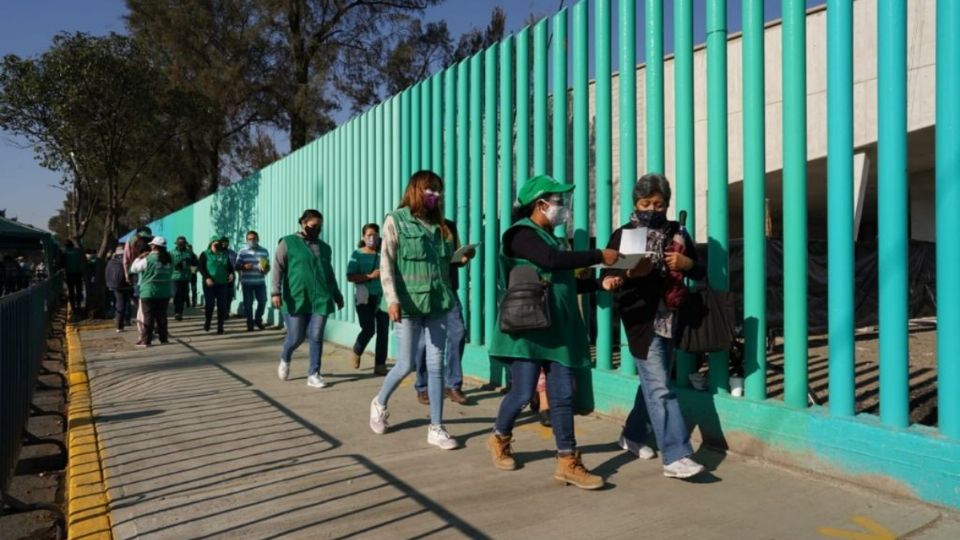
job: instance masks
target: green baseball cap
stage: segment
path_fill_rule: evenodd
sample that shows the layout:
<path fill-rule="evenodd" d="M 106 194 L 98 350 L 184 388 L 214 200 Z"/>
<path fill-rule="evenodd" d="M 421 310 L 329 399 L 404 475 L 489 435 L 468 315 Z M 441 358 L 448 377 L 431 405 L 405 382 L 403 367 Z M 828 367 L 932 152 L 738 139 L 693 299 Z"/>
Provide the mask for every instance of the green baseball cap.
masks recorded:
<path fill-rule="evenodd" d="M 527 205 L 541 198 L 547 194 L 560 194 L 567 193 L 573 190 L 575 186 L 571 184 L 564 184 L 547 175 L 539 175 L 528 180 L 520 189 L 517 199 L 521 205 Z"/>
<path fill-rule="evenodd" d="M 211 243 L 219 242 L 222 237 L 221 235 L 212 235 L 209 240 L 208 244 L 213 244 Z"/>

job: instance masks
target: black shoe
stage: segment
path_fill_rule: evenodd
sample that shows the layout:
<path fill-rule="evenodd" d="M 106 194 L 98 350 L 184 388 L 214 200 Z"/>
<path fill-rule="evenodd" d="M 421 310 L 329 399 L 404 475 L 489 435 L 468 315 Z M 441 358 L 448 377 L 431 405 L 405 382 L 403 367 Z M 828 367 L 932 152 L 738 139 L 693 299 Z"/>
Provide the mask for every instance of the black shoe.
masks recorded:
<path fill-rule="evenodd" d="M 217 329 L 217 335 L 224 335 L 224 328 L 221 326 L 220 325 Z"/>
<path fill-rule="evenodd" d="M 211 324 L 208 320 L 207 322 L 205 322 L 203 327 L 205 332 L 209 332 L 211 328 Z"/>
<path fill-rule="evenodd" d="M 180 314 L 176 314 L 174 317 L 176 321 L 181 321 L 183 320 L 183 316 Z"/>
<path fill-rule="evenodd" d="M 255 329 L 251 326 L 249 327 L 247 327 L 246 331 L 249 332 L 253 332 L 254 330 Z"/>
<path fill-rule="evenodd" d="M 547 427 L 551 427 L 552 425 L 550 418 L 549 410 L 539 411 L 539 421 L 541 425 Z"/>
<path fill-rule="evenodd" d="M 266 328 L 265 324 L 261 321 L 256 321 L 256 323 L 255 323 L 258 329 L 263 330 Z"/>

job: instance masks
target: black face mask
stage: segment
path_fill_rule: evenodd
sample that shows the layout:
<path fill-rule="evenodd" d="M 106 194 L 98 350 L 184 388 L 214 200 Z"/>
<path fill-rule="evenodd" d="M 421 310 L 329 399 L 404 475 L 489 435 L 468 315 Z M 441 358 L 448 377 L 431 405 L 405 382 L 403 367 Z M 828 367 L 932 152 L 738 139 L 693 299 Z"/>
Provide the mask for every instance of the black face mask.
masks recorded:
<path fill-rule="evenodd" d="M 304 226 L 303 230 L 304 234 L 308 239 L 312 240 L 316 240 L 319 236 L 321 229 L 319 226 Z"/>
<path fill-rule="evenodd" d="M 667 222 L 666 211 L 634 211 L 631 221 L 640 227 L 645 227 L 655 229 L 662 228 Z"/>

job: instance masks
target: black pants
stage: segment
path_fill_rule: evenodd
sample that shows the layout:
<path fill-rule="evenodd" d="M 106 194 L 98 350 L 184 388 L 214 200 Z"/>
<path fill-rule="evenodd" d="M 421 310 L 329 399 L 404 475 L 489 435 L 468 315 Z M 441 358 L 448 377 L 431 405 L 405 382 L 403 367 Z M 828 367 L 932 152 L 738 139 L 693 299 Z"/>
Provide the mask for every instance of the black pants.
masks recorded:
<path fill-rule="evenodd" d="M 217 331 L 222 333 L 224 326 L 224 321 L 227 319 L 229 306 L 230 292 L 232 288 L 232 284 L 215 284 L 211 287 L 204 286 L 205 306 L 205 327 L 209 327 L 211 323 L 215 304 L 217 309 Z"/>
<path fill-rule="evenodd" d="M 184 308 L 188 298 L 190 285 L 188 280 L 176 280 L 172 282 L 173 288 L 173 292 L 174 314 L 177 316 L 182 316 Z"/>
<path fill-rule="evenodd" d="M 353 352 L 358 355 L 362 355 L 373 336 L 376 335 L 375 354 L 375 365 L 386 365 L 389 331 L 389 317 L 387 313 L 379 309 L 379 301 L 375 304 L 372 297 L 368 304 L 357 305 L 356 310 L 361 330 L 353 347 Z"/>
<path fill-rule="evenodd" d="M 154 329 L 156 329 L 160 342 L 164 343 L 168 341 L 168 328 L 167 309 L 171 298 L 147 298 L 140 301 L 143 303 L 144 321 L 144 334 L 142 338 L 145 343 L 149 345 L 151 342 Z"/>
<path fill-rule="evenodd" d="M 132 294 L 132 290 L 113 290 L 116 328 L 119 330 L 123 330 L 131 317 L 131 307 L 130 302 Z"/>
<path fill-rule="evenodd" d="M 70 305 L 74 310 L 79 310 L 83 300 L 83 274 L 66 274 L 66 281 L 68 292 L 68 297 Z"/>
<path fill-rule="evenodd" d="M 189 283 L 191 294 L 190 307 L 196 307 L 198 304 L 198 289 L 197 280 L 198 276 L 195 274 L 190 278 Z"/>

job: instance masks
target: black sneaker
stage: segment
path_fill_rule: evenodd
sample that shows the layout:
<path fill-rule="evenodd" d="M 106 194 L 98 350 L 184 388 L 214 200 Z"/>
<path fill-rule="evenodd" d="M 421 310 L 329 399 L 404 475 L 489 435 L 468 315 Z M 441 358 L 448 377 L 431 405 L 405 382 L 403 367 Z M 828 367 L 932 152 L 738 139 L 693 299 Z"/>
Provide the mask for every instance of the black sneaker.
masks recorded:
<path fill-rule="evenodd" d="M 256 326 L 259 330 L 263 330 L 266 328 L 265 324 L 261 321 L 256 321 Z"/>

